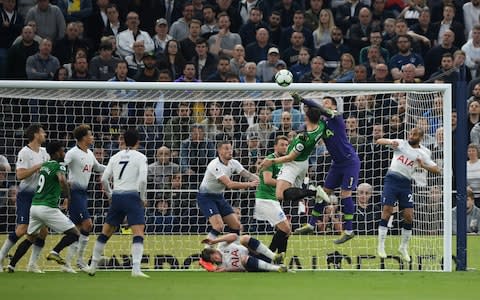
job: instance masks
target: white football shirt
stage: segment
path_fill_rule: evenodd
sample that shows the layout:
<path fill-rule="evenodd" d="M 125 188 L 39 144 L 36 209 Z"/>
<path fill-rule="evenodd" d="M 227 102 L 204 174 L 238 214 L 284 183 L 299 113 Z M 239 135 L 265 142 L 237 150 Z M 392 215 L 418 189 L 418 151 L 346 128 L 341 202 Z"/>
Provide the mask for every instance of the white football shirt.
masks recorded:
<path fill-rule="evenodd" d="M 84 151 L 77 146 L 75 146 L 66 153 L 64 160 L 64 165 L 68 167 L 68 180 L 72 188 L 76 189 L 87 190 L 91 175 L 93 171 L 98 172 L 104 172 L 105 166 L 99 163 L 96 159 L 93 153 L 90 149 L 87 149 L 87 152 Z"/>
<path fill-rule="evenodd" d="M 118 152 L 110 158 L 109 162 L 102 176 L 102 181 L 106 194 L 111 196 L 111 192 L 109 179 L 113 178 L 113 192 L 126 192 L 139 191 L 142 200 L 144 200 L 145 196 L 147 181 L 147 172 L 148 168 L 147 163 L 147 159 L 145 155 L 135 150 L 127 149 Z"/>
<path fill-rule="evenodd" d="M 245 267 L 241 264 L 241 257 L 250 255 L 247 248 L 237 242 L 229 243 L 223 242 L 218 245 L 217 249 L 221 252 L 222 256 L 222 262 L 221 266 L 225 268 L 227 272 L 228 271 L 245 271 Z"/>
<path fill-rule="evenodd" d="M 219 194 L 224 192 L 226 187 L 223 183 L 217 179 L 225 175 L 230 178 L 234 174 L 238 174 L 245 170 L 243 166 L 237 160 L 233 159 L 230 160 L 226 166 L 218 157 L 217 157 L 208 164 L 207 169 L 204 176 L 199 188 L 199 191 L 203 193 L 210 193 Z"/>
<path fill-rule="evenodd" d="M 420 158 L 426 165 L 431 166 L 436 166 L 436 164 L 430 157 L 431 153 L 428 149 L 421 145 L 420 144 L 420 148 L 414 148 L 405 140 L 400 140 L 396 139 L 399 145 L 394 151 L 393 157 L 390 165 L 389 170 L 400 174 L 409 179 L 411 179 L 417 165 L 418 167 L 417 158 Z"/>
<path fill-rule="evenodd" d="M 44 163 L 50 159 L 50 155 L 46 151 L 45 147 L 40 147 L 39 151 L 37 152 L 33 150 L 28 146 L 24 146 L 19 152 L 17 156 L 16 169 L 27 169 L 31 168 L 35 165 Z M 19 185 L 19 191 L 33 192 L 37 189 L 39 173 L 37 172 L 22 180 Z"/>

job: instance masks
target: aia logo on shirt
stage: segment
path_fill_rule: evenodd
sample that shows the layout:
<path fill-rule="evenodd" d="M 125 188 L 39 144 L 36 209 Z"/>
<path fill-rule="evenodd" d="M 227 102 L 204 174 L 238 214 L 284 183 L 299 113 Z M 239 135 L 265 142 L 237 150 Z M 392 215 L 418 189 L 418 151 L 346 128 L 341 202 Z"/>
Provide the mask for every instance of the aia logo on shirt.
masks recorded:
<path fill-rule="evenodd" d="M 397 161 L 399 161 L 405 165 L 409 167 L 413 167 L 414 166 L 414 162 L 416 161 L 413 160 L 409 160 L 408 157 L 404 156 L 405 155 L 400 155 L 397 159 Z"/>
<path fill-rule="evenodd" d="M 82 172 L 90 172 L 92 171 L 92 167 L 94 166 L 86 164 L 85 164 L 82 170 Z"/>

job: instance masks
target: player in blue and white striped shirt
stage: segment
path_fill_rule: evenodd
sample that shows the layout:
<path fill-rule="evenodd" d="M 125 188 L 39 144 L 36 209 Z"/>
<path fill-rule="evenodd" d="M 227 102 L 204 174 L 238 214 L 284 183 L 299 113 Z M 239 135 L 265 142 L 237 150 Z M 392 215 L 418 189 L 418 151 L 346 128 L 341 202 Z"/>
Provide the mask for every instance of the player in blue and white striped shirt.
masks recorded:
<path fill-rule="evenodd" d="M 128 130 L 123 135 L 126 148 L 120 151 L 111 157 L 102 177 L 102 181 L 105 192 L 108 197 L 112 199 L 111 203 L 102 232 L 98 237 L 94 247 L 91 264 L 86 270 L 92 277 L 95 273 L 97 265 L 103 253 L 106 244 L 108 240 L 115 231 L 121 224 L 126 216 L 129 225 L 133 232 L 132 255 L 132 260 L 133 264 L 132 273 L 132 277 L 150 277 L 142 272 L 141 273 L 140 265 L 143 252 L 143 246 L 145 223 L 145 210 L 144 206 L 146 199 L 147 175 L 147 160 L 146 156 L 136 150 L 139 146 L 139 133 L 135 130 Z M 111 178 L 113 182 L 113 192 L 110 186 Z"/>

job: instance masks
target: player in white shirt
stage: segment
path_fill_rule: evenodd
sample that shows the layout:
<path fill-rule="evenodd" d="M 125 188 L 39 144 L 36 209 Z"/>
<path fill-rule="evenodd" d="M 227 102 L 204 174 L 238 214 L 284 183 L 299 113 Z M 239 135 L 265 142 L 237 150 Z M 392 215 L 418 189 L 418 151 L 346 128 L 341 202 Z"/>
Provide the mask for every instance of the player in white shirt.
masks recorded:
<path fill-rule="evenodd" d="M 80 239 L 69 247 L 65 265 L 61 268 L 63 272 L 76 273 L 71 266 L 71 262 L 74 256 L 77 255 L 77 265 L 80 269 L 84 269 L 87 265 L 84 261 L 83 257 L 89 239 L 89 235 L 93 227 L 93 224 L 87 207 L 88 195 L 87 191 L 92 172 L 94 171 L 99 173 L 104 171 L 105 166 L 99 163 L 90 149 L 94 142 L 94 137 L 90 128 L 88 125 L 83 124 L 76 127 L 73 131 L 73 135 L 77 142 L 77 145 L 68 151 L 65 156 L 64 164 L 68 169 L 68 181 L 70 185 L 71 193 L 71 198 L 68 202 L 68 210 L 70 218 L 80 231 Z"/>
<path fill-rule="evenodd" d="M 48 161 L 50 157 L 45 148 L 40 146 L 46 141 L 46 133 L 40 124 L 33 124 L 26 129 L 25 135 L 28 140 L 28 144 L 21 149 L 17 155 L 16 170 L 17 179 L 20 180 L 19 189 L 16 198 L 16 202 L 17 226 L 14 232 L 11 232 L 0 250 L 0 272 L 4 271 L 2 262 L 10 250 L 15 244 L 19 238 L 26 234 L 29 222 L 32 199 L 35 193 L 38 183 L 39 170 L 44 161 Z M 25 239 L 18 247 L 7 268 L 9 272 L 14 272 L 16 263 L 25 254 L 32 244 L 29 240 Z M 32 254 L 38 255 L 43 247 L 45 242 L 45 238 L 48 232 L 46 228 L 42 228 L 32 250 Z M 38 273 L 43 273 L 36 264 L 33 264 L 31 258 L 26 271 Z"/>
<path fill-rule="evenodd" d="M 102 177 L 102 181 L 105 192 L 111 200 L 111 204 L 101 233 L 98 237 L 93 250 L 93 254 L 90 266 L 86 270 L 92 277 L 95 273 L 97 265 L 103 253 L 106 244 L 108 240 L 115 231 L 121 225 L 126 215 L 129 226 L 132 230 L 133 235 L 132 246 L 132 260 L 133 266 L 131 275 L 134 277 L 150 277 L 141 271 L 140 265 L 143 252 L 143 246 L 145 222 L 145 211 L 144 207 L 146 199 L 147 175 L 148 164 L 146 156 L 136 150 L 139 146 L 139 135 L 136 130 L 132 129 L 125 132 L 123 136 L 126 148 L 120 151 L 111 157 Z M 113 192 L 110 186 L 111 179 L 113 182 Z"/>
<path fill-rule="evenodd" d="M 431 151 L 420 144 L 423 138 L 424 134 L 423 130 L 419 128 L 413 128 L 409 133 L 408 140 L 386 139 L 379 139 L 375 142 L 380 145 L 390 145 L 394 150 L 394 154 L 389 168 L 384 180 L 384 186 L 382 194 L 382 204 L 383 208 L 378 232 L 378 246 L 377 250 L 379 257 L 386 258 L 385 245 L 385 241 L 388 231 L 388 226 L 389 219 L 393 212 L 394 206 L 398 203 L 399 209 L 403 211 L 403 222 L 401 234 L 401 242 L 398 250 L 403 260 L 407 262 L 411 261 L 408 251 L 408 245 L 412 232 L 414 205 L 411 184 L 412 176 L 416 167 L 421 167 L 432 173 L 438 174 L 442 171 L 431 158 Z"/>
<path fill-rule="evenodd" d="M 248 271 L 252 272 L 259 271 L 287 272 L 287 267 L 283 265 L 277 265 L 270 263 L 276 259 L 276 255 L 266 246 L 256 239 L 248 235 L 242 235 L 240 238 L 236 233 L 231 233 L 212 240 L 207 238 L 201 242 L 210 245 L 218 244 L 217 248 L 210 247 L 203 249 L 201 254 L 200 265 L 210 272 L 243 272 Z"/>
<path fill-rule="evenodd" d="M 239 235 L 241 226 L 240 222 L 234 212 L 231 205 L 225 200 L 224 195 L 225 189 L 247 189 L 251 187 L 256 187 L 259 183 L 259 178 L 245 169 L 238 161 L 232 158 L 233 153 L 232 146 L 230 141 L 220 141 L 217 146 L 218 157 L 212 160 L 208 165 L 203 179 L 200 185 L 197 195 L 197 203 L 204 216 L 207 218 L 212 228 L 207 238 L 214 241 L 223 230 L 225 224 L 227 224 L 231 232 Z M 237 174 L 250 181 L 244 182 L 231 181 L 230 177 L 235 174 Z"/>

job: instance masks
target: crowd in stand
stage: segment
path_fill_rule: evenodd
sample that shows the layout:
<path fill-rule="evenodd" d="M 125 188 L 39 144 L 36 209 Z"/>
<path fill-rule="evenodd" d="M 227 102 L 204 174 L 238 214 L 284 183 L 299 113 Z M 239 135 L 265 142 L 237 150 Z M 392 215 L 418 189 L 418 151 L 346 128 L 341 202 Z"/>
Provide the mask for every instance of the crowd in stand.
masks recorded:
<path fill-rule="evenodd" d="M 272 82 L 276 71 L 286 68 L 293 73 L 295 82 L 316 83 L 389 83 L 446 82 L 455 86 L 458 81 L 469 82 L 469 127 L 472 143 L 480 143 L 480 47 L 480 0 L 275 0 L 196 0 L 188 1 L 154 0 L 0 0 L 0 78 L 20 80 L 53 80 L 151 82 L 164 81 L 187 82 Z M 11 110 L 2 109 L 6 130 L 13 135 L 2 137 L 4 142 L 16 141 L 3 151 L 12 166 L 21 141 L 20 125 L 35 122 L 45 124 L 50 137 L 72 141 L 69 132 L 79 123 L 91 124 L 98 143 L 94 151 L 98 160 L 105 162 L 118 148 L 118 136 L 126 126 L 136 126 L 142 134 L 143 150 L 149 159 L 150 189 L 166 189 L 169 193 L 151 193 L 148 224 L 155 224 L 146 230 L 164 232 L 177 231 L 204 232 L 206 222 L 199 217 L 193 192 L 181 192 L 187 189 L 196 189 L 207 164 L 215 155 L 215 141 L 232 140 L 236 157 L 253 172 L 278 135 L 294 136 L 301 127 L 303 120 L 301 109 L 289 101 L 196 102 L 164 103 L 141 105 L 125 102 L 86 102 L 1 99 Z M 380 189 L 392 153 L 375 145 L 375 140 L 383 137 L 404 138 L 405 94 L 395 93 L 387 95 L 361 95 L 341 99 L 349 136 L 362 158 L 362 180 L 365 193 Z M 442 98 L 438 98 L 414 123 L 426 131 L 424 142 L 437 161 L 443 156 Z M 363 205 L 358 195 L 358 217 L 368 218 L 358 222 L 366 233 L 374 233 L 378 200 Z M 310 162 L 316 182 L 322 182 L 329 158 L 321 144 Z M 232 193 L 231 197 L 251 230 L 267 230 L 251 222 L 251 203 L 240 203 L 254 197 Z M 91 209 L 101 225 L 106 204 L 96 179 L 92 186 Z M 477 203 L 480 199 L 480 166 L 470 173 L 469 184 L 473 187 Z M 302 207 L 295 204 L 285 211 L 297 220 L 293 224 L 302 223 Z M 426 193 L 433 187 L 425 174 L 419 174 L 417 181 Z M 335 206 L 326 215 L 325 224 L 337 218 Z M 468 167 L 476 167 L 478 163 L 471 154 Z M 455 130 L 457 117 L 451 120 Z"/>

